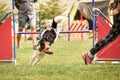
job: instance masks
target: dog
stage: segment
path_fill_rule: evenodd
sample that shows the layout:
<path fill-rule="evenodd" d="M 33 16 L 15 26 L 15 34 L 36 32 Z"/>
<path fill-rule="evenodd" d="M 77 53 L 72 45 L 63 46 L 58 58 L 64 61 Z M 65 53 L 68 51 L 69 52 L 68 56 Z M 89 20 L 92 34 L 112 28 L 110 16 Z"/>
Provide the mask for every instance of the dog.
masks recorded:
<path fill-rule="evenodd" d="M 43 31 L 42 36 L 41 34 L 41 38 L 37 45 L 36 50 L 35 49 L 32 57 L 32 58 L 29 63 L 29 65 L 34 65 L 38 64 L 38 61 L 39 63 L 41 59 L 47 54 L 52 55 L 50 54 L 54 54 L 53 53 L 51 49 L 51 45 L 57 40 L 59 32 L 59 30 L 57 30 L 57 24 L 63 21 L 64 19 L 64 17 L 62 16 L 55 16 L 57 17 L 53 18 L 53 21 L 51 27 Z"/>

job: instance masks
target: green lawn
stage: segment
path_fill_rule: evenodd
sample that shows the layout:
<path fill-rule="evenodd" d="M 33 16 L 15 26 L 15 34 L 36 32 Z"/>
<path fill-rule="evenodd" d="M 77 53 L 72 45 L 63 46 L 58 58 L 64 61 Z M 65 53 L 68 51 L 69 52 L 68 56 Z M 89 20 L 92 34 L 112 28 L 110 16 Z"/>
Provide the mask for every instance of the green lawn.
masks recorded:
<path fill-rule="evenodd" d="M 93 64 L 88 66 L 84 64 L 83 59 L 82 61 L 81 54 L 86 51 L 87 51 L 91 48 L 92 42 L 90 39 L 82 41 L 78 40 L 74 41 L 69 41 L 58 39 L 52 46 L 52 47 L 54 54 L 52 55 L 46 55 L 41 61 L 38 65 L 33 66 L 29 66 L 28 63 L 33 53 L 31 40 L 26 42 L 26 44 L 23 40 L 22 45 L 25 48 L 23 49 L 17 49 L 17 62 L 16 66 L 14 63 L 0 63 L 0 80 L 119 80 L 120 78 L 120 64 L 114 65 L 110 63 L 102 64 L 95 63 L 95 61 L 93 61 Z"/>

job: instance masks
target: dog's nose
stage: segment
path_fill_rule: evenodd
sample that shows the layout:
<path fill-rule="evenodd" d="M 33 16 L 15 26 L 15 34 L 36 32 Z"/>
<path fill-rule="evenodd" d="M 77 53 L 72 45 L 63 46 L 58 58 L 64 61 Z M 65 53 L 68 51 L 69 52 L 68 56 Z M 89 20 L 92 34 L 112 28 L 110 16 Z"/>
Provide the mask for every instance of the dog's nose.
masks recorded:
<path fill-rule="evenodd" d="M 49 50 L 51 48 L 47 47 L 46 50 Z"/>
<path fill-rule="evenodd" d="M 46 51 L 50 51 L 50 46 L 48 45 L 46 46 L 45 46 L 44 50 Z"/>
<path fill-rule="evenodd" d="M 49 46 L 48 46 L 44 49 L 47 51 L 51 51 L 51 47 Z"/>

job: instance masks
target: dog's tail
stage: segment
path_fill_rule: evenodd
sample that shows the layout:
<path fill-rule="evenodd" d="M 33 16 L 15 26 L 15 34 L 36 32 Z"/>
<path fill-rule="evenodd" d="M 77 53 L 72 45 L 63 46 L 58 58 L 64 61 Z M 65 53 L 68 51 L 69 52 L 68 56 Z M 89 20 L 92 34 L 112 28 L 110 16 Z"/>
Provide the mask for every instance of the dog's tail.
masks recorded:
<path fill-rule="evenodd" d="M 58 23 L 62 22 L 65 18 L 62 16 L 57 16 L 53 19 L 52 26 L 51 27 L 56 29 L 57 27 L 57 23 Z"/>
<path fill-rule="evenodd" d="M 57 24 L 53 18 L 52 26 L 51 27 L 56 29 L 57 28 Z"/>

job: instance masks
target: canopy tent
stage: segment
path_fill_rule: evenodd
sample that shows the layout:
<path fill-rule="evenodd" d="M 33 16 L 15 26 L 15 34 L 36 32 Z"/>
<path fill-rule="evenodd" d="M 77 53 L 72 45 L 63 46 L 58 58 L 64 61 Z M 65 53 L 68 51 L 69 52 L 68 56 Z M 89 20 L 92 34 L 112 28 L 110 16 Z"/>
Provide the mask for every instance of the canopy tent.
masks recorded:
<path fill-rule="evenodd" d="M 70 14 L 70 19 L 71 21 L 76 20 L 80 20 L 80 14 L 84 15 L 83 16 L 83 19 L 87 19 L 89 23 L 90 27 L 89 29 L 92 29 L 92 0 L 88 1 L 81 0 L 81 1 L 75 3 L 72 8 Z M 106 15 L 108 14 L 108 6 L 110 2 L 110 0 L 95 0 L 95 7 L 98 8 Z"/>

